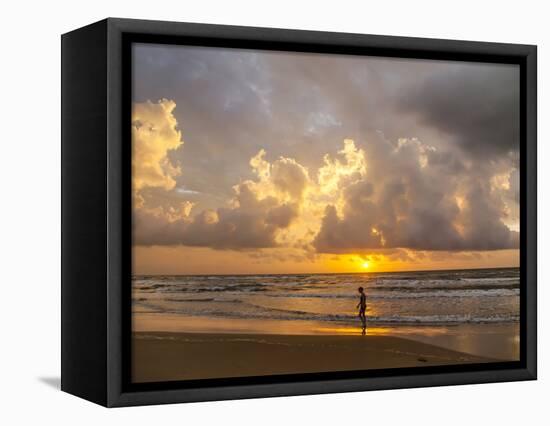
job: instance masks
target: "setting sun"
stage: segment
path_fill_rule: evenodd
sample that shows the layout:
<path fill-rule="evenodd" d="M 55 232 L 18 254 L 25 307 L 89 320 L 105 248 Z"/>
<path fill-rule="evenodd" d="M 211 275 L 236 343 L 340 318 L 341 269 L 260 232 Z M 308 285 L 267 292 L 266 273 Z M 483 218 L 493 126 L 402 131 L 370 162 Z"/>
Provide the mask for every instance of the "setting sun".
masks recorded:
<path fill-rule="evenodd" d="M 364 263 L 363 261 L 362 268 L 364 269 L 368 269 L 370 265 L 371 264 L 367 261 L 365 261 Z"/>

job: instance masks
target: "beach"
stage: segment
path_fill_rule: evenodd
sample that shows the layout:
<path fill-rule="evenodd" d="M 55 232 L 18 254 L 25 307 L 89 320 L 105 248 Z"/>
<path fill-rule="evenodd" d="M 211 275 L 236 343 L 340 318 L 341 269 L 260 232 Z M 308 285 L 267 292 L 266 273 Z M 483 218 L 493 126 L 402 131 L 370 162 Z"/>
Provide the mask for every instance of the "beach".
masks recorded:
<path fill-rule="evenodd" d="M 301 335 L 194 333 L 136 332 L 133 338 L 133 380 L 140 383 L 149 382 L 272 375 L 413 367 L 493 362 L 494 359 L 467 354 L 404 338 L 380 335 Z"/>
<path fill-rule="evenodd" d="M 140 276 L 134 278 L 132 327 L 133 333 L 133 382 L 145 382 L 357 370 L 427 366 L 519 360 L 519 272 L 517 268 L 504 269 L 362 274 L 252 275 L 244 276 Z M 367 334 L 363 337 L 356 309 L 358 286 L 364 287 L 367 297 Z"/>

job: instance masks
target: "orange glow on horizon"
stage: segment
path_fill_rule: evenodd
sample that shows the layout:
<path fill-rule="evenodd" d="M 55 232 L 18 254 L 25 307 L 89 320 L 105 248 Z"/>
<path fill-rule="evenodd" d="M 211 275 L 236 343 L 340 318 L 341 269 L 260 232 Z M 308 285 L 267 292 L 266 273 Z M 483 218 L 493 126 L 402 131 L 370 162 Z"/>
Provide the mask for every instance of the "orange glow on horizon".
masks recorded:
<path fill-rule="evenodd" d="M 135 246 L 133 252 L 133 273 L 137 275 L 179 275 L 260 274 L 277 274 L 360 273 L 364 274 L 386 272 L 463 269 L 480 268 L 509 267 L 519 267 L 519 250 L 505 250 L 492 252 L 487 254 L 465 253 L 453 256 L 449 254 L 430 253 L 420 256 L 410 253 L 413 258 L 397 258 L 385 253 L 322 254 L 308 259 L 285 257 L 281 254 L 293 254 L 287 250 L 273 250 L 265 251 L 265 257 L 251 257 L 250 253 L 187 247 L 145 247 Z"/>

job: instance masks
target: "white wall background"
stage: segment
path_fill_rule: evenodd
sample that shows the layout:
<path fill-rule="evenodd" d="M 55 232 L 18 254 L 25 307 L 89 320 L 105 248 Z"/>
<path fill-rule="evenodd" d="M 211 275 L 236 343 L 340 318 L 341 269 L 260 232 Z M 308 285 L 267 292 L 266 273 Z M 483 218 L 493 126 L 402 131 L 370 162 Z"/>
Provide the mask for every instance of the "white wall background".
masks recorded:
<path fill-rule="evenodd" d="M 550 199 L 545 190 L 550 183 L 548 128 L 550 105 L 547 78 L 550 73 L 548 11 L 542 1 L 395 1 L 332 2 L 287 0 L 268 1 L 222 0 L 173 1 L 105 0 L 59 2 L 18 0 L 3 3 L 1 27 L 0 124 L 0 276 L 2 289 L 0 300 L 0 423 L 7 425 L 46 423 L 89 425 L 154 424 L 236 424 L 291 425 L 300 423 L 328 425 L 343 424 L 471 425 L 484 424 L 517 425 L 528 420 L 537 425 L 548 421 L 549 367 L 545 362 L 549 352 L 549 313 L 547 283 L 550 273 L 547 254 L 550 229 L 546 219 L 550 212 Z M 531 382 L 252 400 L 134 408 L 108 410 L 58 391 L 60 345 L 60 34 L 108 16 L 334 31 L 538 44 L 539 48 L 539 317 L 539 381 Z"/>

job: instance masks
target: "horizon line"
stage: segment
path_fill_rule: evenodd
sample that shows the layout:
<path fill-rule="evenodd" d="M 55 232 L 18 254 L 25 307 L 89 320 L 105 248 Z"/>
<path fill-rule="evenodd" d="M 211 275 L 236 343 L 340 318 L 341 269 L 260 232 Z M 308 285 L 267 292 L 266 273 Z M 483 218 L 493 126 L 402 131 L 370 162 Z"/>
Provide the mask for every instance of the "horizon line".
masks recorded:
<path fill-rule="evenodd" d="M 449 272 L 479 270 L 514 269 L 520 269 L 520 266 L 505 266 L 501 267 L 466 268 L 444 269 L 434 269 L 412 270 L 390 271 L 363 271 L 341 272 L 317 272 L 309 273 L 305 272 L 295 273 L 229 273 L 215 274 L 216 273 L 209 274 L 207 273 L 195 274 L 131 274 L 132 278 L 136 276 L 214 276 L 266 276 L 301 275 L 344 275 L 367 274 L 387 274 L 391 273 L 432 272 Z"/>

